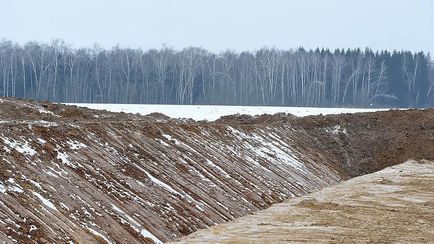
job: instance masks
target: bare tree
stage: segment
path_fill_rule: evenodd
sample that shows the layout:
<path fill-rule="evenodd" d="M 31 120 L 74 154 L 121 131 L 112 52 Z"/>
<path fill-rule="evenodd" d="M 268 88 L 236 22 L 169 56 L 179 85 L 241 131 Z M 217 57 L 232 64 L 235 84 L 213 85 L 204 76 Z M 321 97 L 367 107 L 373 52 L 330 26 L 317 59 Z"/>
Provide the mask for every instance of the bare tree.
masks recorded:
<path fill-rule="evenodd" d="M 402 106 L 425 106 L 434 102 L 433 70 L 429 55 L 422 53 L 394 52 L 392 56 L 389 52 L 374 53 L 370 50 L 337 50 L 333 53 L 328 50 L 307 50 L 301 49 L 284 51 L 270 48 L 263 48 L 255 52 L 245 52 L 239 53 L 231 51 L 215 54 L 200 48 L 187 48 L 181 51 L 176 51 L 166 47 L 145 51 L 134 49 L 116 47 L 107 51 L 96 45 L 90 49 L 86 48 L 76 49 L 66 45 L 59 39 L 47 45 L 33 42 L 22 45 L 15 44 L 9 41 L 0 41 L 0 96 L 16 96 L 65 102 L 96 102 L 206 104 L 277 105 L 286 106 L 363 106 L 395 104 Z"/>

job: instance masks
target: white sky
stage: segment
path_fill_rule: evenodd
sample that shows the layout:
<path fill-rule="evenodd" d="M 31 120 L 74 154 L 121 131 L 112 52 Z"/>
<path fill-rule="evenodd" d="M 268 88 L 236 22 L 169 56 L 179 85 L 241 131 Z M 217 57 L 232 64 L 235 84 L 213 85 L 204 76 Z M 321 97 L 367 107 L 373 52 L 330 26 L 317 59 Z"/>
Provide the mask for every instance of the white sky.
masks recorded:
<path fill-rule="evenodd" d="M 324 47 L 332 49 L 339 48 L 370 47 L 374 49 L 402 49 L 414 51 L 428 51 L 434 54 L 434 0 L 244 0 L 86 0 L 0 0 L 0 39 L 8 39 L 22 43 L 31 40 L 47 42 L 59 38 L 76 47 L 91 47 L 95 42 L 108 49 L 117 44 L 123 47 L 159 48 L 164 45 L 178 49 L 191 46 L 198 46 L 217 52 L 228 49 L 240 51 L 247 50 L 255 50 L 265 46 L 285 49 L 302 47 L 309 48 Z"/>

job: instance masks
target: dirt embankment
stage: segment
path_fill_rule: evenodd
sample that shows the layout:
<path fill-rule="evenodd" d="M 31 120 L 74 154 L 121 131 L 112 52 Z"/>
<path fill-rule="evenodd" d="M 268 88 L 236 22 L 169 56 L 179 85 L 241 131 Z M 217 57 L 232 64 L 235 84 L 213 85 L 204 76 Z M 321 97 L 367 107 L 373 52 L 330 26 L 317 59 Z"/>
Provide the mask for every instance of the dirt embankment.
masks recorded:
<path fill-rule="evenodd" d="M 305 195 L 357 175 L 371 172 L 413 158 L 433 159 L 433 111 L 396 111 L 349 115 L 319 116 L 300 118 L 285 114 L 257 116 L 229 116 L 212 123 L 171 119 L 159 114 L 144 116 L 93 110 L 39 102 L 0 98 L 0 221 L 0 240 L 25 242 L 34 241 L 67 242 L 155 242 L 173 240 L 182 236 L 253 213 L 289 198 Z"/>
<path fill-rule="evenodd" d="M 401 111 L 397 110 L 362 114 L 348 114 L 325 116 L 312 116 L 297 119 L 297 123 L 302 127 L 312 136 L 321 141 L 321 149 L 335 155 L 349 175 L 354 176 L 375 172 L 389 166 L 404 162 L 410 159 L 420 160 L 423 159 L 434 160 L 434 109 L 418 110 L 414 110 Z M 340 127 L 340 131 L 331 137 L 325 132 L 323 128 L 332 128 L 336 125 Z M 343 129 L 348 133 L 341 133 Z"/>
<path fill-rule="evenodd" d="M 434 159 L 434 109 L 412 109 L 408 110 L 396 110 L 368 113 L 347 114 L 320 116 L 297 117 L 285 114 L 265 115 L 255 117 L 243 115 L 225 116 L 215 123 L 228 124 L 240 124 L 248 126 L 262 125 L 266 124 L 276 126 L 287 124 L 304 131 L 320 146 L 318 150 L 329 155 L 339 161 L 343 169 L 352 177 L 378 171 L 386 167 L 411 159 Z"/>
<path fill-rule="evenodd" d="M 8 221 L 0 222 L 0 239 L 27 242 L 32 240 L 56 242 L 79 241 L 89 243 L 100 241 L 111 242 L 125 242 L 166 241 L 261 210 L 291 197 L 304 195 L 348 178 L 333 159 L 323 155 L 315 149 L 317 144 L 302 130 L 297 129 L 288 124 L 274 127 L 266 125 L 258 126 L 230 125 L 169 119 L 159 115 L 145 117 L 128 114 L 118 114 L 35 102 L 7 99 L 2 99 L 0 103 L 1 116 L 0 129 L 0 202 L 0 218 Z"/>

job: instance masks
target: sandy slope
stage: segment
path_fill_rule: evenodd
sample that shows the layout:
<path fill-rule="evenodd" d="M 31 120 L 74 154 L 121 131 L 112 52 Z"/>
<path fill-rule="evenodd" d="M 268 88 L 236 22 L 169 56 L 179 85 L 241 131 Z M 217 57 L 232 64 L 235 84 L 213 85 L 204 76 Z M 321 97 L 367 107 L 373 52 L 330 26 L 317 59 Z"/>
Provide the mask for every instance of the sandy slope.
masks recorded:
<path fill-rule="evenodd" d="M 425 161 L 419 162 L 412 161 L 385 169 L 378 172 L 354 178 L 345 182 L 306 196 L 289 200 L 253 215 L 246 216 L 231 222 L 194 233 L 181 240 L 181 243 L 277 243 L 300 242 L 354 243 L 358 242 L 387 243 L 394 242 L 417 243 L 434 242 L 434 163 Z"/>

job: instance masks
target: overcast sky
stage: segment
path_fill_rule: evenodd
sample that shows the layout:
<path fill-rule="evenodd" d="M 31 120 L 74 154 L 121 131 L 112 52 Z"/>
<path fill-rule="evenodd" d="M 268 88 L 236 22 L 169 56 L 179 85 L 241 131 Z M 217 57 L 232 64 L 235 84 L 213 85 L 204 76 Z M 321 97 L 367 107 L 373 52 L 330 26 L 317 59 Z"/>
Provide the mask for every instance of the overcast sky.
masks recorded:
<path fill-rule="evenodd" d="M 333 49 L 338 48 L 370 47 L 374 49 L 401 49 L 415 51 L 421 50 L 434 53 L 434 0 L 244 0 L 86 0 L 0 0 L 0 39 L 8 39 L 22 43 L 31 40 L 47 42 L 59 38 L 76 47 L 91 47 L 95 42 L 108 49 L 117 44 L 123 47 L 159 48 L 164 45 L 178 49 L 190 46 L 198 46 L 217 52 L 228 49 L 240 51 L 247 50 L 255 50 L 265 46 L 285 49 L 303 47 L 309 48 L 324 47 Z"/>

